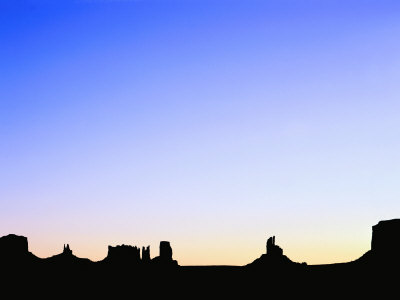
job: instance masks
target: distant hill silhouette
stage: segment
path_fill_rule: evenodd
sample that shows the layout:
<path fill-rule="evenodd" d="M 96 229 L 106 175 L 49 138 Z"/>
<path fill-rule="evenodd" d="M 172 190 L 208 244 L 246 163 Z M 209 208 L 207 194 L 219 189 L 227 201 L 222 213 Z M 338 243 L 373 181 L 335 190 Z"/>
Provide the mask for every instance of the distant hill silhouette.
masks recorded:
<path fill-rule="evenodd" d="M 92 261 L 86 258 L 80 258 L 74 255 L 68 244 L 64 245 L 63 252 L 61 253 L 45 259 L 43 261 L 43 265 L 44 263 L 47 267 L 56 268 L 63 268 L 64 270 L 67 268 L 76 268 L 89 267 L 89 266 L 92 262 Z"/>
<path fill-rule="evenodd" d="M 262 254 L 262 256 L 246 266 L 246 267 L 251 268 L 265 269 L 265 268 L 277 270 L 281 271 L 283 270 L 288 271 L 288 269 L 299 268 L 300 266 L 304 267 L 306 264 L 304 263 L 300 265 L 299 263 L 295 263 L 288 258 L 288 257 L 283 254 L 283 250 L 277 245 L 275 243 L 275 235 L 267 240 L 266 249 L 266 254 Z"/>
<path fill-rule="evenodd" d="M 266 253 L 245 266 L 180 266 L 173 258 L 172 247 L 168 241 L 160 241 L 159 255 L 151 259 L 149 246 L 140 248 L 136 246 L 125 245 L 109 246 L 107 255 L 102 261 L 94 262 L 85 258 L 76 257 L 68 244 L 64 245 L 62 253 L 46 258 L 38 258 L 28 250 L 28 241 L 26 237 L 11 234 L 0 238 L 0 270 L 8 285 L 13 284 L 33 285 L 34 290 L 46 283 L 46 291 L 74 290 L 83 289 L 90 295 L 102 295 L 102 290 L 120 291 L 125 296 L 133 292 L 145 292 L 149 294 L 162 291 L 165 295 L 169 294 L 176 298 L 180 294 L 186 298 L 196 292 L 196 296 L 210 297 L 213 290 L 212 298 L 240 297 L 251 298 L 263 292 L 265 288 L 275 288 L 269 291 L 269 296 L 273 296 L 275 291 L 279 291 L 279 296 L 298 296 L 302 294 L 309 297 L 314 293 L 319 297 L 318 291 L 330 291 L 330 295 L 343 296 L 345 290 L 350 290 L 355 298 L 364 294 L 370 289 L 378 289 L 382 293 L 397 285 L 392 282 L 400 269 L 400 219 L 380 221 L 373 227 L 371 249 L 359 258 L 347 263 L 323 265 L 310 265 L 294 262 L 285 255 L 282 250 L 275 242 L 275 236 L 267 238 Z"/>

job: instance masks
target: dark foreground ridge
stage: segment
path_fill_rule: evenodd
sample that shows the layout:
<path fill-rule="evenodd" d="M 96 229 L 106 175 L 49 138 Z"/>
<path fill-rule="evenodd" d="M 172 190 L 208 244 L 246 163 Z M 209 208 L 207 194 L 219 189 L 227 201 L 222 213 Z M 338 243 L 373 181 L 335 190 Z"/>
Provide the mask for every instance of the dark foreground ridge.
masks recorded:
<path fill-rule="evenodd" d="M 173 252 L 169 241 L 160 241 L 159 255 L 151 259 L 149 246 L 140 248 L 128 245 L 109 246 L 107 257 L 97 262 L 75 256 L 69 244 L 64 245 L 62 253 L 46 258 L 39 258 L 28 251 L 28 241 L 26 237 L 10 234 L 0 238 L 0 268 L 4 286 L 18 285 L 34 287 L 30 291 L 46 292 L 63 290 L 67 291 L 81 290 L 92 295 L 107 292 L 127 294 L 134 292 L 152 294 L 161 292 L 170 295 L 187 297 L 193 293 L 209 298 L 224 297 L 252 296 L 269 289 L 269 294 L 290 295 L 325 296 L 320 292 L 340 295 L 346 291 L 346 295 L 352 292 L 356 296 L 365 295 L 378 288 L 381 293 L 397 287 L 397 275 L 400 270 L 400 219 L 382 221 L 372 227 L 372 236 L 371 249 L 358 259 L 345 263 L 322 265 L 310 265 L 294 262 L 284 255 L 283 250 L 275 242 L 275 236 L 268 238 L 266 245 L 266 253 L 245 266 L 179 266 L 177 261 L 173 259 Z M 27 292 L 27 289 L 20 289 L 19 293 Z"/>

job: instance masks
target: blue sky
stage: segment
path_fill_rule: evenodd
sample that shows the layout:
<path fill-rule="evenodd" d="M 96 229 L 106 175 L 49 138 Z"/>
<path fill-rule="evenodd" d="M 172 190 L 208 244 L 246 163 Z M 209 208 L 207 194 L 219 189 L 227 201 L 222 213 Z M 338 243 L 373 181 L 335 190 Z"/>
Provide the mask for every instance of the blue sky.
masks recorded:
<path fill-rule="evenodd" d="M 56 253 L 68 241 L 76 254 L 96 260 L 105 257 L 107 244 L 120 243 L 152 246 L 152 256 L 156 255 L 158 240 L 171 240 L 175 256 L 182 264 L 245 264 L 261 254 L 268 235 L 275 235 L 289 258 L 313 264 L 353 260 L 369 249 L 371 226 L 380 220 L 399 216 L 400 134 L 400 94 L 398 84 L 400 77 L 400 5 L 395 1 L 307 1 L 303 0 L 265 1 L 169 1 L 1 1 L 0 12 L 0 234 L 16 233 L 29 236 L 31 250 L 43 257 Z"/>

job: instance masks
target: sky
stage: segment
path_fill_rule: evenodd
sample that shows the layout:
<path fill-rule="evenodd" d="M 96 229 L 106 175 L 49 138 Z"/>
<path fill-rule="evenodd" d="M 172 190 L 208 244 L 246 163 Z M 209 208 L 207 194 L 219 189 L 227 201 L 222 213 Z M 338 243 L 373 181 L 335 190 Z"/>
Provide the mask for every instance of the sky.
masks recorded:
<path fill-rule="evenodd" d="M 58 0 L 2 0 L 0 4 L 0 236 L 11 233 L 28 236 L 30 251 L 42 258 L 60 253 L 67 242 L 76 255 L 97 261 L 107 256 L 107 245 L 126 244 L 151 247 L 151 257 L 158 255 L 159 240 L 170 240 L 174 257 L 182 265 L 245 265 L 264 253 L 267 238 L 273 234 L 286 255 L 294 261 L 321 264 L 354 260 L 370 249 L 371 227 L 381 220 L 400 217 L 400 3 L 396 0 L 140 0 Z"/>

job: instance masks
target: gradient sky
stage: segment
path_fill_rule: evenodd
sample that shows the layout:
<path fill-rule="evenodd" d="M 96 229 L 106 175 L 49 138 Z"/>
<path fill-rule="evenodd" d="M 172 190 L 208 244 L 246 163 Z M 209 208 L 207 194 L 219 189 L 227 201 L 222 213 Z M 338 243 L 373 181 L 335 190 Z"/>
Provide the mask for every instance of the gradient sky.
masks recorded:
<path fill-rule="evenodd" d="M 370 248 L 371 227 L 380 220 L 400 217 L 400 1 L 336 0 L 175 0 L 108 1 L 84 0 L 56 1 L 2 0 L 0 4 L 0 235 L 12 233 L 28 236 L 30 250 L 41 258 L 60 253 L 64 243 L 69 243 L 76 256 L 99 260 L 106 256 L 108 245 L 127 244 L 142 246 L 151 245 L 151 256 L 158 255 L 159 240 L 169 240 L 179 264 L 247 264 L 264 253 L 267 236 L 276 235 L 276 242 L 292 260 L 313 264 L 350 261 L 357 258 Z"/>

